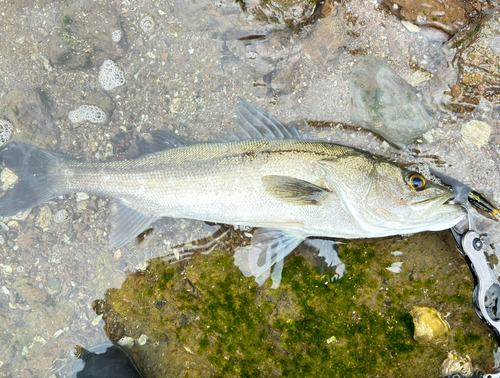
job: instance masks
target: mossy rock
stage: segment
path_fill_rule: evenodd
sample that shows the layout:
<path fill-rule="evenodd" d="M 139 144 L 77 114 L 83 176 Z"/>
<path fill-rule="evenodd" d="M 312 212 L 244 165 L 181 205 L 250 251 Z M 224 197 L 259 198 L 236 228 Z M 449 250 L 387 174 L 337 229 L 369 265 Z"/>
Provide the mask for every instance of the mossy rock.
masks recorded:
<path fill-rule="evenodd" d="M 144 333 L 157 342 L 139 349 L 139 360 L 143 367 L 159 376 L 270 377 L 304 376 L 325 377 L 423 377 L 436 376 L 447 350 L 454 349 L 469 354 L 476 365 L 484 366 L 491 361 L 495 344 L 488 329 L 476 316 L 472 303 L 472 278 L 467 266 L 455 248 L 447 233 L 426 233 L 402 239 L 396 238 L 370 242 L 351 242 L 339 246 L 339 254 L 347 266 L 347 274 L 338 281 L 331 282 L 333 273 L 314 267 L 296 252 L 286 259 L 281 286 L 276 290 L 270 289 L 270 282 L 259 288 L 251 278 L 245 278 L 234 264 L 231 253 L 216 251 L 207 256 L 196 253 L 191 261 L 173 265 L 161 260 L 153 260 L 146 272 L 130 275 L 121 288 L 109 290 L 104 300 L 98 302 L 96 308 L 108 324 L 120 324 L 126 336 L 137 337 Z M 449 342 L 435 346 L 420 346 L 413 338 L 414 329 L 410 311 L 414 305 L 434 307 L 446 316 L 451 328 Z M 385 269 L 397 260 L 403 260 L 403 271 L 398 275 Z M 389 254 L 396 249 L 404 253 L 400 257 Z"/>

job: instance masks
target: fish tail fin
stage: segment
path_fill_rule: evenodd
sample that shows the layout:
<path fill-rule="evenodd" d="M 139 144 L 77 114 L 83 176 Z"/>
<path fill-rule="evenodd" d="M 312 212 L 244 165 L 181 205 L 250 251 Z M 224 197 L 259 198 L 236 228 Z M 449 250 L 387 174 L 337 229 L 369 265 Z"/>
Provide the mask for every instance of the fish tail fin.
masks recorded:
<path fill-rule="evenodd" d="M 66 155 L 59 154 L 47 151 L 31 145 L 21 143 L 11 142 L 0 150 L 0 166 L 8 169 L 14 173 L 18 178 L 17 183 L 12 187 L 8 189 L 0 199 L 0 216 L 14 216 L 20 212 L 24 212 L 50 199 L 62 194 L 58 192 L 55 186 L 56 181 L 50 172 L 52 166 L 58 159 Z"/>

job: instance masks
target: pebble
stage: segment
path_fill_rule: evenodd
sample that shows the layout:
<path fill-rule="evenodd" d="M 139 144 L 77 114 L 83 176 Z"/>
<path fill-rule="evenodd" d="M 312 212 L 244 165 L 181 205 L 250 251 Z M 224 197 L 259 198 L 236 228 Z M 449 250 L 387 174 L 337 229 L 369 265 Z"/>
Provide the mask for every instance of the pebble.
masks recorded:
<path fill-rule="evenodd" d="M 22 221 L 26 220 L 26 219 L 30 213 L 31 213 L 32 209 L 30 209 L 24 212 L 20 212 L 15 215 L 16 216 L 10 217 L 13 219 Z"/>
<path fill-rule="evenodd" d="M 139 263 L 136 267 L 137 270 L 142 271 L 146 271 L 148 268 L 150 264 L 150 262 L 146 260 Z"/>
<path fill-rule="evenodd" d="M 36 221 L 36 224 L 43 229 L 44 229 L 50 226 L 52 217 L 52 212 L 50 208 L 46 205 L 41 208 L 41 209 Z"/>
<path fill-rule="evenodd" d="M 447 341 L 450 330 L 449 324 L 443 319 L 441 315 L 436 309 L 427 307 L 420 307 L 416 306 L 412 308 L 411 312 L 415 329 L 414 332 L 414 339 L 422 344 L 439 344 Z"/>
<path fill-rule="evenodd" d="M 461 129 L 462 139 L 467 143 L 473 145 L 477 147 L 482 147 L 487 144 L 491 134 L 491 129 L 490 125 L 485 122 L 476 120 L 472 120 L 464 124 L 463 124 Z"/>
<path fill-rule="evenodd" d="M 118 341 L 118 344 L 123 347 L 132 348 L 134 345 L 134 340 L 132 337 L 126 336 L 122 338 Z"/>
<path fill-rule="evenodd" d="M 67 327 L 63 328 L 65 329 L 60 329 L 55 332 L 53 336 L 54 338 L 58 338 L 61 334 L 69 330 L 69 328 Z"/>
<path fill-rule="evenodd" d="M 43 337 L 39 336 L 35 336 L 33 340 L 36 342 L 41 343 L 42 345 L 46 344 L 46 341 Z"/>
<path fill-rule="evenodd" d="M 138 344 L 141 346 L 145 345 L 148 339 L 149 339 L 147 335 L 143 334 L 141 334 L 141 335 L 138 339 Z"/>
<path fill-rule="evenodd" d="M 86 193 L 82 192 L 78 192 L 77 194 L 76 192 L 76 201 L 78 202 L 83 201 L 89 199 L 89 195 Z"/>
<path fill-rule="evenodd" d="M 99 316 L 98 316 L 95 318 L 93 320 L 91 324 L 93 325 L 91 326 L 96 326 L 100 323 L 102 319 L 102 315 L 101 315 Z"/>
<path fill-rule="evenodd" d="M 413 33 L 417 33 L 420 31 L 419 27 L 411 22 L 404 20 L 401 21 L 404 27 L 409 31 Z"/>
<path fill-rule="evenodd" d="M 12 273 L 13 271 L 13 269 L 11 265 L 4 265 L 0 263 L 0 267 L 5 275 L 8 275 Z"/>
<path fill-rule="evenodd" d="M 18 176 L 13 173 L 12 171 L 7 168 L 4 168 L 0 176 L 0 179 L 3 184 L 1 188 L 4 192 L 8 187 L 18 182 Z"/>

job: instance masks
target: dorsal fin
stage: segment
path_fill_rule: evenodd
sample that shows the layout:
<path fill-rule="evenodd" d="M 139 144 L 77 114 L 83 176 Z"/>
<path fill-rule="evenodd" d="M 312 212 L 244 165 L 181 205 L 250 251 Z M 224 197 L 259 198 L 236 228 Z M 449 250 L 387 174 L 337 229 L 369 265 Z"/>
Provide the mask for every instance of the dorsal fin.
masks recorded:
<path fill-rule="evenodd" d="M 138 142 L 140 155 L 143 155 L 165 150 L 176 148 L 184 146 L 195 143 L 189 139 L 178 135 L 170 131 L 166 130 L 154 130 L 144 136 L 145 137 Z"/>
<path fill-rule="evenodd" d="M 301 138 L 297 130 L 294 126 L 285 126 L 279 122 L 276 118 L 262 109 L 256 108 L 248 102 L 240 98 L 238 105 L 237 116 L 235 119 L 236 133 L 230 133 L 230 138 L 216 138 L 211 142 L 225 142 L 249 140 L 259 139 L 286 138 Z M 198 143 L 167 130 L 155 130 L 146 135 L 138 144 L 140 155 L 148 154 L 156 152 Z"/>
<path fill-rule="evenodd" d="M 246 101 L 240 98 L 240 101 L 238 105 L 237 117 L 234 122 L 237 129 L 237 134 L 231 134 L 233 140 L 245 140 L 271 138 L 301 138 L 295 127 L 286 127 L 282 124 L 273 116 L 262 109 L 256 108 Z"/>

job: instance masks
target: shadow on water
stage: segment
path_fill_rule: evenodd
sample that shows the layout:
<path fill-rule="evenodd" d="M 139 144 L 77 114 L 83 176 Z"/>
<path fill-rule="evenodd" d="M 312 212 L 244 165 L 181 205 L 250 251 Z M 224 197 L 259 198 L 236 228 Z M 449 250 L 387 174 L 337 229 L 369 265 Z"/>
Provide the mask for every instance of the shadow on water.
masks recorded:
<path fill-rule="evenodd" d="M 435 5 L 433 19 L 425 19 L 419 5 L 412 9 L 398 1 L 385 1 L 383 6 L 367 1 L 266 3 L 261 5 L 225 0 L 190 2 L 104 1 L 99 3 L 83 0 L 74 2 L 14 1 L 4 4 L 0 18 L 0 34 L 4 42 L 0 48 L 0 118 L 12 126 L 12 140 L 91 160 L 120 160 L 138 156 L 138 139 L 155 130 L 166 129 L 200 142 L 226 137 L 236 129 L 232 123 L 240 96 L 313 138 L 356 147 L 407 165 L 423 163 L 459 179 L 496 203 L 500 203 L 498 60 L 499 22 L 494 3 L 466 4 L 450 0 L 451 14 Z M 252 231 L 182 219 L 159 219 L 136 240 L 119 249 L 108 247 L 110 229 L 109 198 L 79 193 L 51 200 L 23 214 L 0 220 L 0 377 L 71 377 L 75 345 L 88 348 L 108 340 L 123 345 L 145 377 L 218 376 L 337 376 L 435 377 L 448 349 L 469 356 L 480 371 L 493 371 L 494 337 L 477 317 L 472 306 L 473 279 L 447 231 L 371 240 L 341 241 L 337 251 L 346 271 L 327 265 L 323 258 L 299 249 L 286 258 L 280 288 L 271 290 L 269 280 L 261 288 L 234 265 L 234 249 L 249 244 Z M 369 122 L 351 109 L 379 110 L 398 98 L 424 105 L 422 116 L 412 107 L 413 117 L 426 120 L 414 142 L 402 150 L 394 140 L 384 141 L 387 129 L 362 130 Z M 365 55 L 377 55 L 396 76 L 385 76 L 388 85 L 403 80 L 408 88 L 360 91 L 361 102 L 354 102 L 352 74 Z M 435 307 L 451 325 L 446 343 L 424 346 L 413 339 L 412 306 Z M 488 239 L 492 263 L 496 263 L 499 224 L 475 214 L 476 223 Z M 355 77 L 365 89 L 374 67 Z M 110 77 L 100 80 L 100 69 L 107 58 Z M 2 192 L 13 183 L 13 178 L 2 172 Z M 402 125 L 398 112 L 390 120 Z"/>

